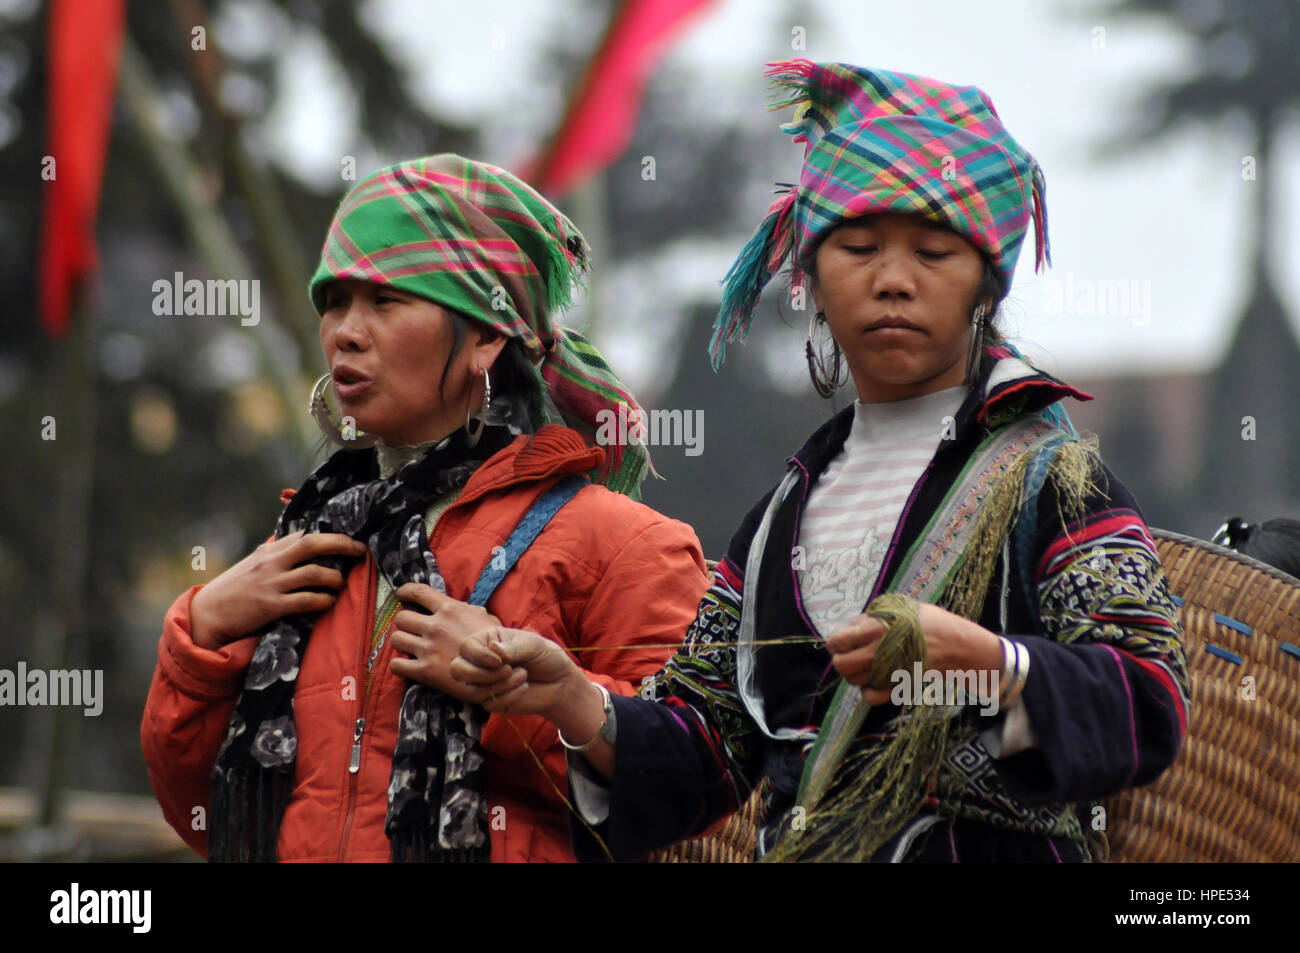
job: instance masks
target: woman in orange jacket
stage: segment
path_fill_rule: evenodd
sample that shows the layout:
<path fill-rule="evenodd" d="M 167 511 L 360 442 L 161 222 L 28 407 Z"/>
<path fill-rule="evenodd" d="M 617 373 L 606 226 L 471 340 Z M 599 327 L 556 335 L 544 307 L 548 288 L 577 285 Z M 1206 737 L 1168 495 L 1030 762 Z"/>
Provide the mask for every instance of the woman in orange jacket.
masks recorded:
<path fill-rule="evenodd" d="M 707 584 L 700 546 L 691 529 L 633 501 L 649 460 L 640 444 L 595 446 L 602 424 L 639 408 L 591 344 L 550 322 L 587 265 L 585 241 L 569 221 L 526 185 L 504 170 L 444 154 L 382 169 L 353 188 L 336 213 L 310 288 L 330 373 L 313 396 L 312 414 L 341 446 L 285 503 L 274 537 L 207 585 L 186 591 L 167 612 L 141 740 L 153 785 L 168 821 L 195 850 L 213 860 L 571 861 L 562 738 L 541 718 L 487 715 L 448 672 L 462 633 L 492 623 L 535 630 L 571 650 L 601 694 L 631 695 L 684 635 Z M 330 380 L 343 417 L 334 423 L 320 390 Z"/>

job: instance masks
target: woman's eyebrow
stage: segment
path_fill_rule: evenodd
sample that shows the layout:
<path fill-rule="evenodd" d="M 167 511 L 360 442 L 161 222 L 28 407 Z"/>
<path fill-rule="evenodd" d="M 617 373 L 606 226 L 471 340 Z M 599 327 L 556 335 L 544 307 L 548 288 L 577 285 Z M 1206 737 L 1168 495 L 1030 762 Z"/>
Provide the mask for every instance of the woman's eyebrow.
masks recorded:
<path fill-rule="evenodd" d="M 941 235 L 959 237 L 953 229 L 946 225 L 924 218 L 920 220 L 920 225 L 929 232 Z"/>
<path fill-rule="evenodd" d="M 850 221 L 843 224 L 839 229 L 845 233 L 852 232 L 857 232 L 871 230 L 878 228 L 876 223 L 865 221 Z"/>

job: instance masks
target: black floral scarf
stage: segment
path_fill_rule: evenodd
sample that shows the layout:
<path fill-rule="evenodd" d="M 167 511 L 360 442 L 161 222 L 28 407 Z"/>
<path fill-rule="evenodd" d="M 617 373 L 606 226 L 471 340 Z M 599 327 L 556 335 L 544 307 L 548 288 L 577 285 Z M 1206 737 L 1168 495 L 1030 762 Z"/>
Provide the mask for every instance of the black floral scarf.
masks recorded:
<path fill-rule="evenodd" d="M 394 590 L 411 581 L 447 591 L 429 544 L 424 514 L 434 500 L 463 486 L 475 469 L 514 439 L 510 427 L 488 426 L 476 448 L 467 448 L 463 429 L 386 479 L 379 478 L 375 450 L 339 450 L 315 470 L 282 512 L 275 533 L 277 539 L 298 531 L 342 533 L 365 542 Z M 209 837 L 210 861 L 274 861 L 279 826 L 291 794 L 297 745 L 292 706 L 296 680 L 318 613 L 299 613 L 271 623 L 259 641 L 214 768 Z M 393 861 L 486 862 L 491 854 L 487 807 L 483 791 L 483 756 L 479 741 L 486 712 L 414 681 L 403 692 L 384 830 L 391 840 Z M 317 562 L 346 573 L 348 557 L 324 557 Z"/>

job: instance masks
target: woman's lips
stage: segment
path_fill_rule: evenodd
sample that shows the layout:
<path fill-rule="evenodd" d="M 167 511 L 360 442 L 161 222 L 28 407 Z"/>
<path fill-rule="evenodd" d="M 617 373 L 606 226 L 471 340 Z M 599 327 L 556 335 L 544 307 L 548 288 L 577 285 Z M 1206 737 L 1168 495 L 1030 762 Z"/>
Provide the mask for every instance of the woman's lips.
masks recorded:
<path fill-rule="evenodd" d="M 359 379 L 346 382 L 335 380 L 334 385 L 336 394 L 340 400 L 352 400 L 364 393 L 371 386 L 372 381 L 365 379 Z"/>
<path fill-rule="evenodd" d="M 866 334 L 884 340 L 900 339 L 910 336 L 924 333 L 921 329 L 899 325 L 887 325 L 866 330 Z"/>

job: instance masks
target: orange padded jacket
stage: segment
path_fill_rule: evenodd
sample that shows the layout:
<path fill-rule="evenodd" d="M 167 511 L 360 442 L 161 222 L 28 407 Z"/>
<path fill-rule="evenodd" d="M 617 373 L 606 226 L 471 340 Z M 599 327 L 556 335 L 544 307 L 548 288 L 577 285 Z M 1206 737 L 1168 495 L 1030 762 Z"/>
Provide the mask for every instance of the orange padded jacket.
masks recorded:
<path fill-rule="evenodd" d="M 277 855 L 283 861 L 386 861 L 391 853 L 384 822 L 403 680 L 391 674 L 389 638 L 367 679 L 365 661 L 375 616 L 377 569 L 370 555 L 352 567 L 333 607 L 318 619 L 302 663 L 293 698 L 298 744 L 293 791 L 278 834 Z M 505 626 L 530 629 L 568 647 L 680 643 L 707 586 L 706 567 L 692 528 L 600 486 L 586 486 L 557 513 L 502 582 L 486 606 Z M 188 618 L 196 586 L 179 597 L 166 614 L 156 667 L 142 722 L 142 744 L 151 780 L 165 816 L 189 846 L 206 857 L 206 823 L 212 770 L 257 640 L 241 639 L 213 652 L 193 645 Z M 552 425 L 515 441 L 480 467 L 434 526 L 430 541 L 450 595 L 465 601 L 479 575 L 535 499 L 568 474 L 585 472 L 599 465 L 603 453 L 570 429 Z M 559 793 L 566 790 L 565 758 L 553 726 L 538 717 L 491 715 L 482 734 L 493 862 L 572 861 L 568 815 Z M 591 679 L 622 695 L 634 694 L 641 680 L 661 668 L 669 648 L 583 652 L 575 656 Z M 359 771 L 348 770 L 356 723 L 363 718 Z"/>

